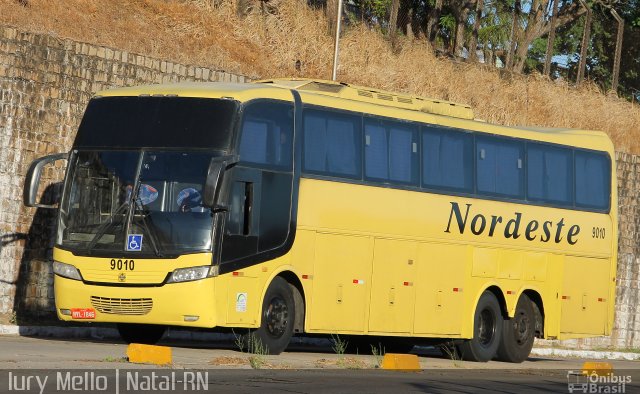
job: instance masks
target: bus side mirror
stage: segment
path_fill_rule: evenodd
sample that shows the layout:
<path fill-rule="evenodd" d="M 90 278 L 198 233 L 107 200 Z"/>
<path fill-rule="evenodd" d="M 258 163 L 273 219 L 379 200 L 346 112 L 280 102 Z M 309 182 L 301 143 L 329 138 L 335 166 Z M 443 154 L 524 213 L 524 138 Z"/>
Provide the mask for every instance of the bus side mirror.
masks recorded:
<path fill-rule="evenodd" d="M 218 208 L 223 208 L 221 207 L 217 207 L 217 203 L 222 185 L 223 176 L 225 171 L 236 164 L 239 159 L 235 156 L 224 156 L 220 157 L 216 157 L 211 160 L 208 170 L 203 195 L 203 206 L 211 208 L 215 211 Z"/>
<path fill-rule="evenodd" d="M 48 155 L 37 159 L 32 162 L 28 170 L 26 175 L 23 193 L 23 202 L 26 207 L 49 208 L 57 208 L 57 204 L 49 205 L 36 203 L 36 197 L 37 195 L 43 168 L 48 164 L 52 163 L 59 160 L 66 160 L 68 156 L 68 153 L 60 153 L 56 154 Z"/>

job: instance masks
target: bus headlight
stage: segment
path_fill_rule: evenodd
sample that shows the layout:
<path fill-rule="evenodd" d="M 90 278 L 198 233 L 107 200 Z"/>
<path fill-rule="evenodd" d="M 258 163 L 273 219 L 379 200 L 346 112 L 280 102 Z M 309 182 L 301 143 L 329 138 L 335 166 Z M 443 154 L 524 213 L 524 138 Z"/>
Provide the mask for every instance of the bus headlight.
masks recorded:
<path fill-rule="evenodd" d="M 213 266 L 201 266 L 197 267 L 182 268 L 173 271 L 167 283 L 174 283 L 192 281 L 204 279 L 208 277 L 214 276 L 214 271 Z"/>
<path fill-rule="evenodd" d="M 59 276 L 75 280 L 82 280 L 82 277 L 80 273 L 77 268 L 72 265 L 63 263 L 57 261 L 53 261 L 53 272 Z"/>

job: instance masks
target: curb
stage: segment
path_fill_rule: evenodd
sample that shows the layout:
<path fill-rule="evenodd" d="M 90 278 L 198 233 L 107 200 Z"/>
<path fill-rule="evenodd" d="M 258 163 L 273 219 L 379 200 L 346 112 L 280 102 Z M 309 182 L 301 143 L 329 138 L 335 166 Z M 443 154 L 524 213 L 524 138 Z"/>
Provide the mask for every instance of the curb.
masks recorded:
<path fill-rule="evenodd" d="M 640 360 L 640 353 L 612 351 L 602 351 L 580 350 L 563 349 L 553 348 L 533 348 L 530 355 L 538 356 L 542 356 L 566 358 L 577 358 L 593 360 L 617 360 L 636 361 Z"/>

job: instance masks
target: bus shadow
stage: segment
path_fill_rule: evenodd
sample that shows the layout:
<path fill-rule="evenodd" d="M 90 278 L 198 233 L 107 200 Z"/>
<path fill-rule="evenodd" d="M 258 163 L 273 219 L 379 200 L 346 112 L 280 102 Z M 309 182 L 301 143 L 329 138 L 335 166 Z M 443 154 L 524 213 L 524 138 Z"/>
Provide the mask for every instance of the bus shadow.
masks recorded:
<path fill-rule="evenodd" d="M 27 233 L 21 233 L 3 234 L 2 239 L 2 248 L 11 243 L 21 242 L 23 247 L 15 281 L 8 284 L 13 288 L 9 291 L 14 294 L 13 301 L 13 314 L 11 323 L 19 325 L 38 324 L 57 321 L 55 310 L 53 290 L 52 253 L 55 236 L 57 210 L 53 209 L 37 208 Z M 44 190 L 40 200 L 40 204 L 52 204 L 59 201 L 62 185 L 62 181 L 48 185 Z M 26 209 L 22 209 L 21 215 L 25 215 Z"/>

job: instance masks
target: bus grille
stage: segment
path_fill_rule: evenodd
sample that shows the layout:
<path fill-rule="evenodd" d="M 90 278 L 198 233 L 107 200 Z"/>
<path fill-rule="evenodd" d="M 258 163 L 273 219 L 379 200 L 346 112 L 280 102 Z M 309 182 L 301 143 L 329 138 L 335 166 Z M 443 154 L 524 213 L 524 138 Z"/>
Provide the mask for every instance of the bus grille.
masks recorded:
<path fill-rule="evenodd" d="M 151 311 L 153 304 L 152 298 L 111 298 L 91 296 L 91 302 L 95 309 L 102 313 L 108 314 L 131 315 L 143 315 L 147 314 Z"/>

